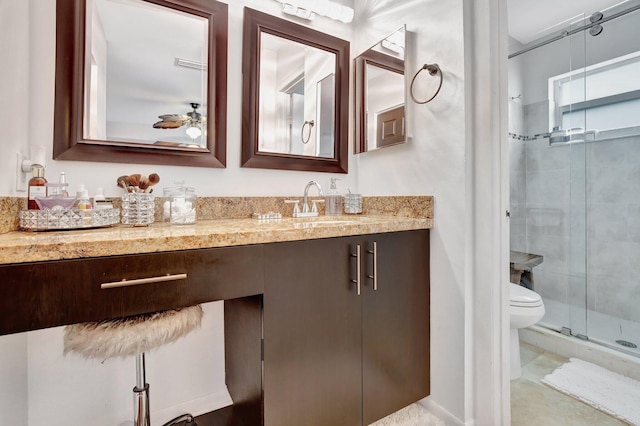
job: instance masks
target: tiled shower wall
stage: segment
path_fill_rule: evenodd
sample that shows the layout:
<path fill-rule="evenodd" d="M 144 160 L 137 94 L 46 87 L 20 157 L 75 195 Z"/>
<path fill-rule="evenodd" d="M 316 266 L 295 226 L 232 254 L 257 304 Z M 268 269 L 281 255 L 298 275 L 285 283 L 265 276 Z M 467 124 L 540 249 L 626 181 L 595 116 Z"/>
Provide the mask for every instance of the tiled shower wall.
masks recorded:
<path fill-rule="evenodd" d="M 640 322 L 640 310 L 634 302 L 640 300 L 640 136 L 550 147 L 548 138 L 541 137 L 528 141 L 510 137 L 510 166 L 511 250 L 544 255 L 544 262 L 534 269 L 535 289 L 545 298 L 584 307 L 585 296 L 588 309 L 629 320 Z M 517 100 L 510 100 L 509 105 L 511 135 L 531 135 L 548 132 L 547 102 L 523 105 Z"/>

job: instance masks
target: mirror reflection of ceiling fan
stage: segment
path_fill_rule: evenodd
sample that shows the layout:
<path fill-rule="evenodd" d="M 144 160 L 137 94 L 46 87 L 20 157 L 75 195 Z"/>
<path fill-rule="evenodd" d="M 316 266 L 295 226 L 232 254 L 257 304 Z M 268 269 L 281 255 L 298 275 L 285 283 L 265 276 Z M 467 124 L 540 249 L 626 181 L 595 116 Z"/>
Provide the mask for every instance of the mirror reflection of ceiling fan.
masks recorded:
<path fill-rule="evenodd" d="M 187 135 L 194 139 L 200 136 L 202 133 L 201 125 L 206 121 L 206 118 L 196 111 L 200 107 L 200 103 L 189 103 L 194 110 L 183 114 L 168 114 L 157 116 L 161 120 L 153 124 L 153 128 L 166 129 L 175 129 L 184 126 L 188 126 L 186 131 Z"/>

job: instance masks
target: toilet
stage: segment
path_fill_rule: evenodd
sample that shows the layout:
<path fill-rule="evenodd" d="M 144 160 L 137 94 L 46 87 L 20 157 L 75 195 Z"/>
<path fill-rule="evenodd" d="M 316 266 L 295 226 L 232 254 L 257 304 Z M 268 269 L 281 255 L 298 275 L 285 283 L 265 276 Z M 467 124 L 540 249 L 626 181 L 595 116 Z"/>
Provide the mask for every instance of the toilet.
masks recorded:
<path fill-rule="evenodd" d="M 514 283 L 509 283 L 510 340 L 511 349 L 510 374 L 511 381 L 521 376 L 519 337 L 518 329 L 533 325 L 542 319 L 545 313 L 544 305 L 540 295 L 533 291 Z"/>

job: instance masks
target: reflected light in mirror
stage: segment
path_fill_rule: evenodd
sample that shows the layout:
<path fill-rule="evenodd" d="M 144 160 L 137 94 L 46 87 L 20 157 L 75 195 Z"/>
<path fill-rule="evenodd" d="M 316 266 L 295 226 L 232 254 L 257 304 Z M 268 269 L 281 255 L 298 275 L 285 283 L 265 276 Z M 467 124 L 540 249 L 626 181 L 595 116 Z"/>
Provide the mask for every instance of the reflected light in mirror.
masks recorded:
<path fill-rule="evenodd" d="M 195 139 L 201 136 L 202 132 L 200 128 L 196 124 L 192 124 L 187 128 L 186 133 L 190 138 Z"/>

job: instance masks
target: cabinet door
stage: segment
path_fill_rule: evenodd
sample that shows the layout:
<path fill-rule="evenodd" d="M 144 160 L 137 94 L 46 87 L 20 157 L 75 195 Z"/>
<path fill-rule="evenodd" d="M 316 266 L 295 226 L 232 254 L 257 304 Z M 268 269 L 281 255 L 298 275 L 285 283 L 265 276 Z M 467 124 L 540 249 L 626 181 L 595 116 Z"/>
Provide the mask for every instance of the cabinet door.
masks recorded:
<path fill-rule="evenodd" d="M 429 395 L 429 343 L 430 339 L 429 256 L 429 230 L 422 230 L 372 235 L 366 239 L 367 255 L 365 259 L 367 276 L 373 276 L 373 253 L 368 253 L 376 242 L 377 270 L 377 290 L 373 290 L 373 279 L 368 277 L 363 288 L 363 424 L 367 425 L 420 399 Z"/>
<path fill-rule="evenodd" d="M 361 298 L 356 293 L 356 285 L 349 280 L 355 278 L 356 260 L 350 256 L 356 240 L 351 238 L 328 239 L 270 244 L 265 247 L 265 288 L 263 313 L 264 331 L 264 424 L 268 426 L 353 426 L 362 424 L 361 406 Z"/>

